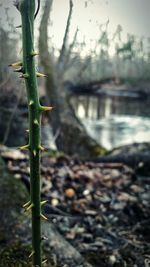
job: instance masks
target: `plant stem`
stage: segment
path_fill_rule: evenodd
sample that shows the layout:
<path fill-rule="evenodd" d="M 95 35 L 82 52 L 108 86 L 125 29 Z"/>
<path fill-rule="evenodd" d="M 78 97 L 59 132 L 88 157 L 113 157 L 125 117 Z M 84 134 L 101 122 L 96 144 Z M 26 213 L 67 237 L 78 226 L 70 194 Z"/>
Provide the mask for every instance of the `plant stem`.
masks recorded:
<path fill-rule="evenodd" d="M 35 66 L 34 57 L 34 22 L 35 4 L 35 0 L 21 0 L 19 5 L 19 9 L 21 14 L 22 22 L 22 28 L 23 50 L 23 73 L 22 77 L 25 78 L 28 102 L 29 120 L 29 146 L 28 146 L 30 157 L 30 197 L 32 213 L 32 252 L 33 266 L 41 267 L 42 263 L 41 262 L 41 215 L 40 192 L 40 132 L 41 108 L 38 95 L 37 88 L 37 82 Z"/>
<path fill-rule="evenodd" d="M 43 77 L 47 76 L 36 71 L 34 58 L 38 53 L 34 51 L 34 20 L 36 16 L 39 9 L 40 4 L 40 0 L 38 0 L 38 8 L 35 14 L 35 0 L 16 0 L 16 8 L 20 11 L 22 20 L 22 35 L 23 57 L 23 63 L 21 61 L 8 65 L 15 68 L 15 72 L 20 72 L 23 74 L 19 77 L 25 79 L 27 95 L 28 104 L 29 124 L 29 143 L 19 148 L 22 149 L 29 149 L 30 161 L 30 200 L 22 206 L 27 211 L 32 210 L 32 251 L 29 257 L 32 257 L 33 267 L 41 267 L 46 261 L 45 259 L 42 263 L 41 248 L 41 219 L 48 220 L 45 216 L 41 214 L 41 206 L 47 201 L 41 202 L 40 185 L 40 150 L 44 150 L 41 144 L 41 115 L 43 111 L 51 111 L 53 107 L 42 106 L 40 105 L 37 87 L 37 77 Z"/>

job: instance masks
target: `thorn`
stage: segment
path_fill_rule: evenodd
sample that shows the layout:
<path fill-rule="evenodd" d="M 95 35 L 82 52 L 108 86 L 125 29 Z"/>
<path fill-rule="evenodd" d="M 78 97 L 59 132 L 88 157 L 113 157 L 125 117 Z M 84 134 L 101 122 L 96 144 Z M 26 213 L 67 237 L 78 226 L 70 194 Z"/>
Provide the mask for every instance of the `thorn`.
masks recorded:
<path fill-rule="evenodd" d="M 42 264 L 45 264 L 48 260 L 47 259 L 43 261 L 42 260 Z"/>
<path fill-rule="evenodd" d="M 33 153 L 34 157 L 35 157 L 37 153 L 36 150 L 33 150 Z"/>
<path fill-rule="evenodd" d="M 42 152 L 43 151 L 46 149 L 44 147 L 40 145 L 39 148 Z"/>
<path fill-rule="evenodd" d="M 48 218 L 42 214 L 40 214 L 41 218 L 45 220 L 48 220 Z"/>
<path fill-rule="evenodd" d="M 48 202 L 48 200 L 45 200 L 40 202 L 41 206 L 42 206 Z"/>
<path fill-rule="evenodd" d="M 19 68 L 14 70 L 14 72 L 23 72 L 23 68 L 21 67 Z"/>
<path fill-rule="evenodd" d="M 19 78 L 23 78 L 27 79 L 29 76 L 26 72 L 25 74 L 20 75 Z"/>
<path fill-rule="evenodd" d="M 37 72 L 36 75 L 38 77 L 47 77 L 47 75 Z"/>
<path fill-rule="evenodd" d="M 42 106 L 41 105 L 41 110 L 44 111 L 51 111 L 53 108 L 54 107 Z"/>
<path fill-rule="evenodd" d="M 22 206 L 24 208 L 25 208 L 31 204 L 31 201 L 29 201 Z"/>
<path fill-rule="evenodd" d="M 32 57 L 39 55 L 39 53 L 35 51 L 34 50 L 31 54 L 31 56 L 34 56 Z"/>
<path fill-rule="evenodd" d="M 18 25 L 17 27 L 16 25 L 16 30 L 18 28 L 22 28 L 22 25 Z"/>
<path fill-rule="evenodd" d="M 34 102 L 35 101 L 31 100 L 30 99 L 29 106 L 32 106 Z"/>
<path fill-rule="evenodd" d="M 26 211 L 30 211 L 28 210 L 32 209 L 33 205 L 34 206 L 32 202 L 26 209 Z"/>
<path fill-rule="evenodd" d="M 35 119 L 34 122 L 35 125 L 39 125 L 39 123 L 37 119 Z"/>
<path fill-rule="evenodd" d="M 48 240 L 48 238 L 44 236 L 43 237 L 42 235 L 41 240 Z"/>
<path fill-rule="evenodd" d="M 7 65 L 10 67 L 15 67 L 13 68 L 21 67 L 23 65 L 21 61 Z"/>
<path fill-rule="evenodd" d="M 35 250 L 34 252 L 33 250 L 29 256 L 30 259 L 35 253 Z"/>
<path fill-rule="evenodd" d="M 21 145 L 20 150 L 28 150 L 29 148 L 29 144 L 26 145 L 22 146 Z"/>

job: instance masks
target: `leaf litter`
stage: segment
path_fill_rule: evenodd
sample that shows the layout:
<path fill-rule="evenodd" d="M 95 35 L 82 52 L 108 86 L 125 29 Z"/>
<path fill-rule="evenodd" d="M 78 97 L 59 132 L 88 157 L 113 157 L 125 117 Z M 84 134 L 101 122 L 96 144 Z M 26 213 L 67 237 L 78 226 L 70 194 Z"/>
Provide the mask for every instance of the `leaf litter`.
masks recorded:
<path fill-rule="evenodd" d="M 47 153 L 43 153 L 41 161 L 42 193 L 42 199 L 48 199 L 47 207 L 45 210 L 45 214 L 51 222 L 53 222 L 59 231 L 80 253 L 84 255 L 91 264 L 95 267 L 115 266 L 118 267 L 150 267 L 150 177 L 140 176 L 131 168 L 121 163 L 106 163 L 84 162 L 77 158 L 67 156 L 51 157 Z M 26 153 L 12 151 L 4 151 L 0 154 L 4 159 L 10 172 L 13 173 L 15 178 L 20 179 L 24 182 L 28 189 L 29 173 L 28 157 Z"/>

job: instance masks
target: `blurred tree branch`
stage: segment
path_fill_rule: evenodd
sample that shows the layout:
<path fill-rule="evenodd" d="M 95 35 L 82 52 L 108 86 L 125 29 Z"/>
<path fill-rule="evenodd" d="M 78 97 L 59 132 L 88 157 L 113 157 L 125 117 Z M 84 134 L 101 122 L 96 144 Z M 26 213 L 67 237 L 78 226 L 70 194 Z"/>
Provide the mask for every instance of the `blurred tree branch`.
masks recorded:
<path fill-rule="evenodd" d="M 98 146 L 96 142 L 91 138 L 88 135 L 84 127 L 81 123 L 76 116 L 69 99 L 70 94 L 68 89 L 64 87 L 63 73 L 65 72 L 64 60 L 67 54 L 69 59 L 71 52 L 75 44 L 78 30 L 76 30 L 72 44 L 69 47 L 68 51 L 67 44 L 72 13 L 73 8 L 73 4 L 71 0 L 70 1 L 69 11 L 66 28 L 63 40 L 63 44 L 57 62 L 54 62 L 53 57 L 49 52 L 48 47 L 48 21 L 51 8 L 52 4 L 52 1 L 46 0 L 44 9 L 40 25 L 39 44 L 40 60 L 47 78 L 45 84 L 46 91 L 50 102 L 50 105 L 54 107 L 50 120 L 53 130 L 54 136 L 58 131 L 59 134 L 56 140 L 56 144 L 59 150 L 63 151 L 68 154 L 72 154 L 76 153 L 85 156 L 89 156 L 95 153 Z"/>

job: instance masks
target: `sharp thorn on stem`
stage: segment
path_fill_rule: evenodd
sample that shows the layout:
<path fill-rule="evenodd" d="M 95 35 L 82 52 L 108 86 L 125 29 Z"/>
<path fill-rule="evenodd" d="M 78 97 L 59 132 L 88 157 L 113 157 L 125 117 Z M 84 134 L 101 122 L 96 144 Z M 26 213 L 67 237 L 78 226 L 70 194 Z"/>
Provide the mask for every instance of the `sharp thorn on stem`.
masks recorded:
<path fill-rule="evenodd" d="M 23 65 L 21 61 L 7 65 L 10 67 L 17 68 L 22 66 Z"/>
<path fill-rule="evenodd" d="M 29 201 L 23 205 L 23 209 L 24 208 L 28 207 L 31 203 L 31 201 Z"/>
<path fill-rule="evenodd" d="M 41 237 L 42 242 L 44 240 L 48 240 L 48 238 L 44 236 Z"/>
<path fill-rule="evenodd" d="M 54 107 L 42 106 L 41 105 L 41 110 L 44 111 L 51 111 L 53 108 Z"/>
<path fill-rule="evenodd" d="M 20 150 L 28 150 L 29 148 L 29 144 L 19 147 Z"/>
<path fill-rule="evenodd" d="M 17 28 L 15 29 L 22 28 L 22 25 L 19 25 L 15 27 Z"/>
<path fill-rule="evenodd" d="M 33 250 L 29 256 L 30 259 L 34 254 L 35 252 Z"/>
<path fill-rule="evenodd" d="M 34 56 L 32 57 L 39 55 L 39 53 L 35 51 L 34 50 L 31 54 L 31 56 Z"/>
<path fill-rule="evenodd" d="M 14 72 L 20 72 L 18 73 L 23 72 L 23 68 L 21 67 L 19 68 L 14 70 Z"/>
<path fill-rule="evenodd" d="M 37 119 L 35 119 L 34 122 L 35 125 L 39 125 L 39 123 Z"/>
<path fill-rule="evenodd" d="M 48 200 L 46 200 L 39 202 L 41 203 L 41 207 L 42 206 L 48 202 Z"/>
<path fill-rule="evenodd" d="M 48 260 L 47 259 L 43 261 L 42 260 L 42 264 L 45 264 Z"/>
<path fill-rule="evenodd" d="M 47 217 L 42 214 L 41 215 L 40 214 L 41 218 L 47 221 L 49 219 Z"/>
<path fill-rule="evenodd" d="M 30 206 L 27 207 L 26 210 L 27 211 L 31 210 L 33 207 L 34 206 L 32 202 L 30 205 Z"/>
<path fill-rule="evenodd" d="M 34 103 L 34 101 L 32 100 L 29 101 L 29 106 L 32 106 Z"/>
<path fill-rule="evenodd" d="M 44 147 L 40 145 L 39 148 L 42 152 L 43 151 L 46 149 Z"/>
<path fill-rule="evenodd" d="M 33 154 L 35 158 L 37 154 L 36 150 L 33 150 Z"/>
<path fill-rule="evenodd" d="M 23 78 L 26 79 L 30 76 L 26 73 L 21 75 L 20 74 L 19 78 Z"/>
<path fill-rule="evenodd" d="M 47 75 L 37 72 L 36 75 L 38 77 L 47 77 Z"/>

